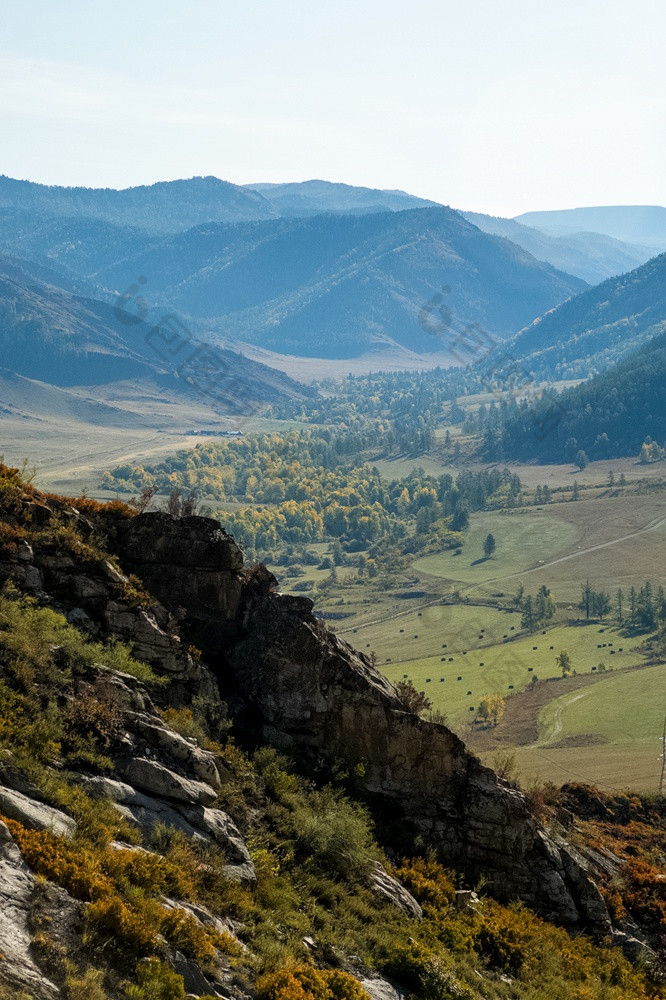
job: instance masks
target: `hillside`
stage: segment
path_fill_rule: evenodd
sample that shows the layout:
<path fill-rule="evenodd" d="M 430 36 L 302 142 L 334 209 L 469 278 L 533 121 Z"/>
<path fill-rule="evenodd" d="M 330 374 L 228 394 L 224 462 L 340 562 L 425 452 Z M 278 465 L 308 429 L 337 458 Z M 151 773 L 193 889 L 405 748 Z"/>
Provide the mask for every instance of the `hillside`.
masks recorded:
<path fill-rule="evenodd" d="M 655 255 L 651 247 L 630 244 L 599 233 L 589 232 L 573 232 L 560 235 L 553 235 L 511 219 L 507 219 L 471 212 L 462 212 L 465 218 L 485 232 L 506 238 L 517 244 L 538 259 L 545 261 L 557 268 L 581 278 L 590 284 L 597 284 L 612 276 L 632 270 Z"/>
<path fill-rule="evenodd" d="M 585 377 L 620 359 L 666 329 L 666 254 L 662 254 L 629 273 L 610 279 L 562 304 L 521 331 L 502 348 L 502 355 L 493 354 L 479 364 L 479 370 L 502 372 L 513 363 L 503 361 L 502 356 L 507 355 L 525 369 L 540 378 L 554 380 Z"/>
<path fill-rule="evenodd" d="M 0 996 L 5 1000 L 183 1000 L 187 997 L 275 1000 L 397 1000 L 400 996 L 506 1000 L 569 997 L 591 1000 L 646 1000 L 657 993 L 649 976 L 651 949 L 621 926 L 643 933 L 621 910 L 623 896 L 604 890 L 617 913 L 614 928 L 597 882 L 625 866 L 622 837 L 604 828 L 604 842 L 617 850 L 611 866 L 578 835 L 579 850 L 543 826 L 523 793 L 480 764 L 451 732 L 412 713 L 370 661 L 313 619 L 310 600 L 277 594 L 275 579 L 262 567 L 246 568 L 235 542 L 211 519 L 142 513 L 117 503 L 107 506 L 41 494 L 0 465 L 0 624 L 0 692 L 4 711 L 0 731 L 0 891 L 11 904 L 0 909 Z M 571 818 L 575 809 L 627 821 L 639 812 L 657 847 L 663 839 L 660 817 L 635 798 L 608 804 L 592 789 L 571 790 L 563 801 Z M 633 896 L 656 943 L 661 929 L 645 890 L 627 885 Z M 482 895 L 456 888 L 484 879 Z M 634 969 L 611 942 L 644 965 Z M 505 901 L 521 898 L 528 907 L 506 908 Z"/>
<path fill-rule="evenodd" d="M 162 234 L 179 231 L 202 223 L 216 220 L 235 221 L 272 218 L 276 213 L 259 193 L 210 176 L 163 182 L 121 190 L 51 186 L 0 176 L 0 209 L 22 210 L 37 214 L 84 219 L 93 219 L 142 228 L 149 232 Z"/>
<path fill-rule="evenodd" d="M 566 391 L 557 398 L 557 424 L 544 436 L 535 437 L 535 427 L 543 425 L 542 415 L 554 406 L 549 400 L 520 409 L 511 409 L 489 445 L 489 452 L 506 457 L 536 458 L 541 462 L 573 462 L 577 454 L 582 449 L 591 460 L 639 454 L 643 442 L 648 435 L 661 446 L 666 440 L 666 331 L 590 380 Z"/>
<path fill-rule="evenodd" d="M 189 366 L 181 367 L 181 358 L 172 357 L 166 346 L 171 330 L 161 333 L 162 327 L 153 328 L 137 316 L 128 317 L 111 304 L 75 294 L 65 288 L 37 279 L 34 267 L 4 258 L 0 262 L 0 358 L 3 367 L 27 378 L 62 387 L 78 386 L 104 386 L 116 382 L 155 380 L 161 384 L 163 392 L 186 398 L 199 396 L 205 379 L 202 368 L 198 384 L 196 364 L 190 359 Z M 247 400 L 270 400 L 302 395 L 305 390 L 283 374 L 229 351 L 219 350 L 215 356 L 218 381 L 222 375 L 228 388 L 234 383 L 236 391 L 228 394 L 232 404 L 244 394 L 237 387 L 244 386 Z M 177 326 L 179 343 L 184 344 L 188 358 L 193 359 L 197 348 L 196 341 L 189 342 L 187 328 Z M 211 402 L 225 410 L 225 399 L 211 396 Z"/>
<path fill-rule="evenodd" d="M 556 235 L 580 232 L 591 232 L 600 233 L 627 242 L 652 247 L 655 252 L 666 250 L 666 208 L 659 206 L 609 206 L 607 207 L 589 207 L 552 211 L 542 211 L 528 212 L 516 217 L 517 222 Z"/>
<path fill-rule="evenodd" d="M 396 190 L 381 190 L 319 180 L 310 180 L 305 182 L 285 183 L 263 183 L 246 186 L 258 192 L 274 207 L 278 214 L 284 217 L 313 215 L 328 212 L 340 214 L 363 214 L 381 211 L 395 211 L 423 207 L 434 207 L 437 203 Z"/>
<path fill-rule="evenodd" d="M 310 357 L 353 358 L 368 350 L 396 344 L 422 352 L 446 351 L 466 324 L 480 324 L 491 336 L 504 337 L 539 314 L 584 288 L 583 282 L 539 262 L 515 246 L 486 235 L 447 208 L 438 208 L 355 216 L 321 216 L 229 226 L 210 224 L 172 237 L 97 274 L 99 282 L 121 290 L 139 274 L 147 275 L 152 294 L 219 334 L 276 351 Z M 419 322 L 424 307 L 443 284 L 451 287 L 445 304 L 453 314 L 455 331 L 437 336 L 442 320 L 437 312 L 435 335 L 424 330 Z"/>

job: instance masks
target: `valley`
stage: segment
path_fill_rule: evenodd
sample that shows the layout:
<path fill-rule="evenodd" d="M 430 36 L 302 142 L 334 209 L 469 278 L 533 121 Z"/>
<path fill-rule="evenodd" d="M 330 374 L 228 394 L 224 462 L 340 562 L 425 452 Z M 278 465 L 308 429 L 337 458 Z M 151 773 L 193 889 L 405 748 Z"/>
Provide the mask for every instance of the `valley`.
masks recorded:
<path fill-rule="evenodd" d="M 666 238 L 663 44 L 666 9 L 650 0 L 611 4 L 264 3 L 6 4 L 0 60 L 3 161 L 0 167 L 0 1000 L 666 1000 Z"/>

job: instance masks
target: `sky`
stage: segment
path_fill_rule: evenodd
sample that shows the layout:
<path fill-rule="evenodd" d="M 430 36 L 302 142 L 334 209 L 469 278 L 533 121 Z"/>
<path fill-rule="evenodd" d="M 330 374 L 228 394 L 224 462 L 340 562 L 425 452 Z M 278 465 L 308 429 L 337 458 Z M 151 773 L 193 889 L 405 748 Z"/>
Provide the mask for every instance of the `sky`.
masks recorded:
<path fill-rule="evenodd" d="M 280 3 L 261 0 L 94 0 L 26 0 L 4 5 L 0 43 L 0 174 L 52 184 L 118 187 L 209 174 L 237 183 L 278 182 L 317 178 L 382 188 L 398 188 L 457 208 L 510 216 L 526 211 L 594 205 L 666 204 L 666 7 L 661 0 L 408 0 L 284 0 Z"/>

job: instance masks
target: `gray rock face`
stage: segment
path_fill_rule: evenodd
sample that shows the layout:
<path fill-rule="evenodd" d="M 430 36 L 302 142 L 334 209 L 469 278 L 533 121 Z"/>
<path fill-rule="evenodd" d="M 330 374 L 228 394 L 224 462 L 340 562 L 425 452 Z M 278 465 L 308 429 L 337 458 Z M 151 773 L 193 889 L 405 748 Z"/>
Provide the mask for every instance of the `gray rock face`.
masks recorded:
<path fill-rule="evenodd" d="M 17 992 L 24 990 L 36 1000 L 48 1000 L 60 996 L 60 991 L 42 972 L 34 960 L 31 951 L 32 936 L 29 927 L 29 920 L 35 888 L 35 880 L 24 863 L 6 825 L 0 821 L 0 952 L 2 959 L 0 966 L 0 982 L 4 982 Z"/>
<path fill-rule="evenodd" d="M 234 621 L 241 599 L 243 561 L 240 549 L 217 521 L 208 518 L 194 517 L 176 520 L 164 512 L 149 512 L 120 525 L 116 543 L 123 553 L 123 565 L 138 575 L 154 595 L 168 607 L 197 607 L 197 616 L 218 623 Z"/>
<path fill-rule="evenodd" d="M 133 646 L 137 657 L 151 664 L 159 664 L 160 670 L 175 674 L 189 674 L 193 672 L 193 662 L 188 653 L 184 650 L 178 637 L 163 630 L 152 615 L 143 610 L 132 609 L 114 600 L 108 600 L 105 606 L 103 616 L 107 629 L 116 636 Z"/>
<path fill-rule="evenodd" d="M 196 805 L 209 805 L 216 800 L 216 791 L 206 783 L 185 778 L 156 761 L 135 757 L 120 765 L 119 770 L 127 782 L 134 787 L 155 797 Z"/>
<path fill-rule="evenodd" d="M 200 780 L 218 790 L 222 787 L 221 769 L 213 754 L 200 748 L 179 734 L 160 724 L 156 717 L 136 713 L 125 716 L 125 723 L 134 732 L 158 751 L 162 751 L 180 762 Z"/>
<path fill-rule="evenodd" d="M 311 601 L 263 592 L 248 593 L 243 610 L 242 635 L 228 655 L 228 667 L 247 702 L 263 721 L 265 738 L 304 759 L 314 756 L 364 765 L 366 791 L 436 849 L 441 860 L 467 873 L 474 881 L 482 874 L 490 879 L 493 894 L 501 901 L 520 898 L 548 918 L 570 926 L 583 925 L 603 934 L 611 929 L 604 902 L 583 861 L 563 843 L 552 841 L 534 818 L 523 795 L 483 766 L 446 727 L 425 721 L 405 711 L 390 683 L 359 653 L 324 628 L 311 614 Z"/>
<path fill-rule="evenodd" d="M 0 786 L 0 814 L 17 821 L 29 829 L 36 830 L 47 830 L 59 836 L 70 838 L 74 836 L 77 828 L 76 822 L 70 817 L 59 810 L 28 797 L 20 792 Z"/>
<path fill-rule="evenodd" d="M 360 984 L 373 1000 L 403 1000 L 404 994 L 385 979 L 381 977 L 374 977 L 372 978 L 363 978 L 359 979 Z"/>
<path fill-rule="evenodd" d="M 380 863 L 376 861 L 370 875 L 370 886 L 374 892 L 409 916 L 418 919 L 422 918 L 423 912 L 419 903 L 399 881 L 388 874 L 385 869 Z"/>
<path fill-rule="evenodd" d="M 142 793 L 128 783 L 104 777 L 86 777 L 82 782 L 88 794 L 94 797 L 107 798 L 116 804 L 116 808 L 129 822 L 136 823 L 148 837 L 157 823 L 162 823 L 181 831 L 190 837 L 210 843 L 214 843 L 223 848 L 229 863 L 225 867 L 226 876 L 238 882 L 255 882 L 256 875 L 249 851 L 240 832 L 229 815 L 218 809 L 211 809 L 191 802 L 165 801 L 158 797 Z"/>

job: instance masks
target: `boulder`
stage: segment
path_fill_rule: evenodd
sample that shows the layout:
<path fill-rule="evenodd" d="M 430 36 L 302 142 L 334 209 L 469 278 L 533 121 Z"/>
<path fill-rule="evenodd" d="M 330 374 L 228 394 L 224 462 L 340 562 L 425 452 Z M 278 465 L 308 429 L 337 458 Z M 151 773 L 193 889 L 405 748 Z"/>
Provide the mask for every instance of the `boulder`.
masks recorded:
<path fill-rule="evenodd" d="M 144 739 L 152 747 L 167 754 L 185 765 L 187 770 L 193 772 L 196 778 L 210 785 L 218 791 L 222 786 L 221 769 L 214 754 L 202 749 L 184 737 L 163 725 L 156 717 L 135 713 L 124 717 L 128 728 Z"/>
<path fill-rule="evenodd" d="M 133 757 L 121 765 L 119 769 L 127 782 L 134 787 L 158 798 L 164 798 L 194 805 L 208 805 L 215 801 L 217 795 L 215 790 L 206 783 L 185 778 L 156 761 L 138 757 Z"/>
<path fill-rule="evenodd" d="M 381 977 L 376 976 L 371 978 L 360 978 L 359 982 L 362 987 L 369 995 L 372 1000 L 403 1000 L 405 994 L 399 990 L 385 979 Z"/>
<path fill-rule="evenodd" d="M 44 974 L 36 963 L 31 950 L 32 934 L 30 928 L 33 895 L 35 890 L 35 880 L 22 859 L 20 852 L 14 843 L 6 825 L 0 821 L 0 954 L 2 958 L 0 965 L 0 982 L 9 986 L 17 995 L 22 990 L 35 1000 L 49 1000 L 60 996 L 60 991 Z"/>
<path fill-rule="evenodd" d="M 4 787 L 0 787 L 0 814 L 17 821 L 27 828 L 33 830 L 47 830 L 59 836 L 70 838 L 74 836 L 77 828 L 76 822 L 70 817 L 59 810 L 28 797 L 20 792 Z"/>
<path fill-rule="evenodd" d="M 240 882 L 256 882 L 256 874 L 251 856 L 240 832 L 231 818 L 223 810 L 198 807 L 180 807 L 180 812 L 191 825 L 223 848 L 229 864 L 224 867 L 227 877 Z"/>
<path fill-rule="evenodd" d="M 393 905 L 409 916 L 418 919 L 422 918 L 423 912 L 419 903 L 399 881 L 388 874 L 381 863 L 374 862 L 370 875 L 370 887 L 374 893 Z"/>

